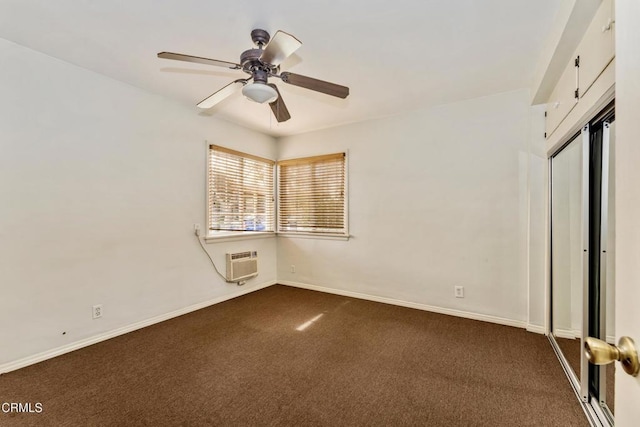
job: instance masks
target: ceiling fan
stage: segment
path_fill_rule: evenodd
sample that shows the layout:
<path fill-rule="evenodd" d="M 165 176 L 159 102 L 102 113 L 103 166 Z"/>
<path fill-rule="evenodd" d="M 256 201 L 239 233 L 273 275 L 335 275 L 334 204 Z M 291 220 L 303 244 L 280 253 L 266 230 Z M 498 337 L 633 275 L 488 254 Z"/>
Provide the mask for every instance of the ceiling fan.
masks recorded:
<path fill-rule="evenodd" d="M 302 44 L 297 38 L 283 31 L 277 31 L 272 39 L 267 31 L 260 29 L 254 29 L 251 33 L 251 38 L 257 47 L 243 52 L 240 57 L 240 63 L 236 63 L 169 52 L 161 52 L 156 55 L 161 58 L 218 66 L 243 71 L 251 76 L 247 78 L 235 80 L 217 91 L 196 105 L 207 110 L 234 93 L 241 87 L 244 96 L 258 103 L 269 103 L 273 113 L 278 122 L 284 122 L 291 117 L 276 85 L 268 82 L 268 77 L 277 77 L 286 83 L 344 99 L 349 95 L 349 88 L 344 86 L 289 72 L 280 72 L 280 64 L 298 49 Z"/>

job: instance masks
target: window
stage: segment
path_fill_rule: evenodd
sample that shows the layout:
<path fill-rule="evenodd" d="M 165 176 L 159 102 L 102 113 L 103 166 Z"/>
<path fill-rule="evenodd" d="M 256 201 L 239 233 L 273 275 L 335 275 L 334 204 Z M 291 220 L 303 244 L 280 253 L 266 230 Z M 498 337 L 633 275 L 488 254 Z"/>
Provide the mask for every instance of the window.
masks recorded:
<path fill-rule="evenodd" d="M 208 228 L 212 231 L 254 231 L 274 232 L 274 161 L 235 151 L 212 144 L 209 148 L 208 188 Z"/>
<path fill-rule="evenodd" d="M 297 232 L 319 234 L 334 234 L 347 235 L 345 187 L 346 167 L 345 153 L 337 153 L 328 155 L 288 160 L 278 162 L 278 232 Z"/>

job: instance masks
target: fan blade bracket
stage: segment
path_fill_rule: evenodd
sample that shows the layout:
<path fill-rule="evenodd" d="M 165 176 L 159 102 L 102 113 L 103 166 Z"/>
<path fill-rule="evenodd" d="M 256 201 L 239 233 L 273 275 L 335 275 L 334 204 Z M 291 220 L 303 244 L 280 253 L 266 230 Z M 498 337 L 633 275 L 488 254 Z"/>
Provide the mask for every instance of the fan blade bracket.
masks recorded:
<path fill-rule="evenodd" d="M 344 86 L 305 76 L 286 72 L 282 72 L 279 77 L 286 83 L 322 93 L 344 99 L 349 95 L 349 87 Z"/>

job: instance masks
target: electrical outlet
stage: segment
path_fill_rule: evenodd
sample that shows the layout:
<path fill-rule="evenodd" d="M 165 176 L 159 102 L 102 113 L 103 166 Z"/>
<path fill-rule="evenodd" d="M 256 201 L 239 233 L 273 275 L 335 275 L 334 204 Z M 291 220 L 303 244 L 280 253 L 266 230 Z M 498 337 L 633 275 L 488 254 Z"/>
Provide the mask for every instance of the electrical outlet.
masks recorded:
<path fill-rule="evenodd" d="M 196 236 L 200 236 L 200 224 L 196 223 L 195 222 L 193 226 L 194 228 L 194 232 Z"/>
<path fill-rule="evenodd" d="M 295 265 L 291 265 L 290 269 L 291 273 L 295 273 L 296 271 Z"/>
<path fill-rule="evenodd" d="M 102 317 L 103 311 L 102 304 L 97 304 L 99 305 L 94 305 L 92 308 L 92 318 L 95 319 Z"/>
<path fill-rule="evenodd" d="M 454 289 L 454 293 L 456 298 L 464 298 L 464 287 L 462 286 L 455 286 Z"/>

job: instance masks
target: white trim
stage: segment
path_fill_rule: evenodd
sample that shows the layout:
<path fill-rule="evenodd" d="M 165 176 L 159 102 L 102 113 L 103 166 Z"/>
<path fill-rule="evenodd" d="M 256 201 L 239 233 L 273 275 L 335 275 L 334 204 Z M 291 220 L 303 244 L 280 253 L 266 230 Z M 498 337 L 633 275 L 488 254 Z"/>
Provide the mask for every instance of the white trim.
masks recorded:
<path fill-rule="evenodd" d="M 582 334 L 581 331 L 577 330 L 561 329 L 557 329 L 553 331 L 553 335 L 559 338 L 570 339 L 581 339 Z"/>
<path fill-rule="evenodd" d="M 544 326 L 529 324 L 527 324 L 525 329 L 529 332 L 545 335 L 546 335 L 546 327 Z"/>
<path fill-rule="evenodd" d="M 327 240 L 338 240 L 347 241 L 353 236 L 341 234 L 314 233 L 308 232 L 262 232 L 240 231 L 235 232 L 229 231 L 220 231 L 222 232 L 209 233 L 202 239 L 208 244 L 244 240 L 249 240 L 280 237 L 287 238 L 301 238 Z"/>
<path fill-rule="evenodd" d="M 552 176 L 551 161 L 552 163 L 551 157 L 548 156 L 545 167 L 545 175 L 546 179 L 545 184 L 546 191 L 545 204 L 545 258 L 544 262 L 545 274 L 544 278 L 545 310 L 544 325 L 547 337 L 550 333 L 551 325 L 551 284 L 552 280 L 551 259 L 552 252 L 551 231 L 551 182 Z"/>
<path fill-rule="evenodd" d="M 242 240 L 251 240 L 256 239 L 271 238 L 276 237 L 276 232 L 263 232 L 241 231 L 234 232 L 232 231 L 222 231 L 220 232 L 208 233 L 204 238 L 205 243 L 209 244 L 214 243 L 233 241 Z"/>
<path fill-rule="evenodd" d="M 280 280 L 277 284 L 329 293 L 383 303 L 437 313 L 498 324 L 521 328 L 526 328 L 526 322 L 522 321 L 475 313 L 411 302 L 390 298 L 367 294 L 308 284 L 297 282 Z"/>
<path fill-rule="evenodd" d="M 527 120 L 527 142 L 526 165 L 526 197 L 527 201 L 526 212 L 526 247 L 525 245 L 526 259 L 525 265 L 526 273 L 526 293 L 527 297 L 526 312 L 527 325 L 525 330 L 529 331 L 529 322 L 531 319 L 531 257 L 531 194 L 532 190 L 531 169 L 532 155 L 531 148 L 533 136 L 532 127 L 532 108 L 529 111 L 529 120 Z"/>
<path fill-rule="evenodd" d="M 348 241 L 351 236 L 347 234 L 348 235 L 340 234 L 314 233 L 306 232 L 278 232 L 276 236 L 287 238 L 303 238 L 331 240 L 339 240 Z"/>
<path fill-rule="evenodd" d="M 58 356 L 73 351 L 143 328 L 158 323 L 195 311 L 259 290 L 274 285 L 278 281 L 275 280 L 259 284 L 250 288 L 237 291 L 230 294 L 218 297 L 180 309 L 125 326 L 94 336 L 50 350 L 0 365 L 0 374 L 2 374 L 44 361 Z"/>

